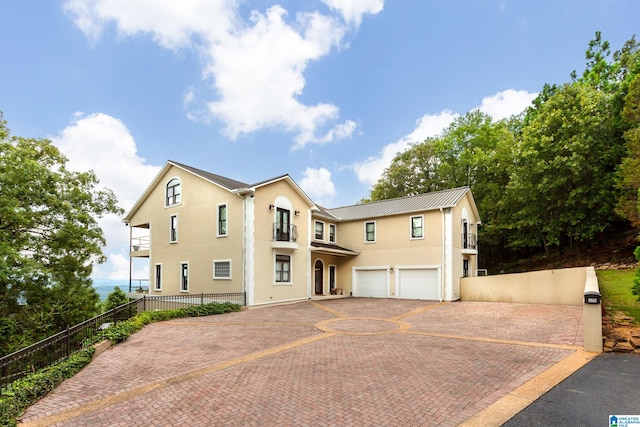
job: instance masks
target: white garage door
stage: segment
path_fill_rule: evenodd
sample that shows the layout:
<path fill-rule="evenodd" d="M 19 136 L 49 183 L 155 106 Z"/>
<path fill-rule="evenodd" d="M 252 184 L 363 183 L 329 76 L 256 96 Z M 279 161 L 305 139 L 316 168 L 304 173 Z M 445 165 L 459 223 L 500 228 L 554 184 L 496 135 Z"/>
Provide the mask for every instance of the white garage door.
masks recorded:
<path fill-rule="evenodd" d="M 438 300 L 437 269 L 399 269 L 399 298 L 411 299 Z"/>
<path fill-rule="evenodd" d="M 387 298 L 387 270 L 382 269 L 380 270 L 356 270 L 356 296 L 361 297 L 380 297 Z"/>

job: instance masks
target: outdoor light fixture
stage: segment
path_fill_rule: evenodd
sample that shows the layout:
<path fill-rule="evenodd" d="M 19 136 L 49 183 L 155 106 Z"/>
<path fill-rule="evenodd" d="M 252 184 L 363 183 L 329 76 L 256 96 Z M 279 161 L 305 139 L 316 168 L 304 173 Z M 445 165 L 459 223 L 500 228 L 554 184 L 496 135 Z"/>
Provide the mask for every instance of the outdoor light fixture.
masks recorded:
<path fill-rule="evenodd" d="M 269 209 L 272 210 L 274 209 L 274 205 L 273 204 L 269 204 Z"/>
<path fill-rule="evenodd" d="M 299 216 L 300 215 L 300 211 L 296 210 L 294 212 L 295 216 Z"/>

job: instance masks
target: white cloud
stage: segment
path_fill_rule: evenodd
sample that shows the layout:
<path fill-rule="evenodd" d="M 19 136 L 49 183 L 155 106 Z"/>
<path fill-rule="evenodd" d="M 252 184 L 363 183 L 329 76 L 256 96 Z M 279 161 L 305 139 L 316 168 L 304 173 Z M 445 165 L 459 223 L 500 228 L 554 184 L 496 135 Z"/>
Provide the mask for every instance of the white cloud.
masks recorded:
<path fill-rule="evenodd" d="M 138 157 L 135 142 L 126 126 L 119 120 L 105 114 L 94 114 L 84 117 L 81 113 L 77 113 L 73 122 L 56 137 L 50 139 L 69 160 L 67 165 L 69 169 L 79 171 L 93 170 L 100 181 L 100 186 L 112 189 L 119 200 L 119 205 L 125 209 L 129 210 L 159 171 L 161 167 L 147 164 L 144 158 Z M 128 277 L 128 261 L 125 270 L 123 264 L 118 262 L 118 256 L 128 256 L 129 234 L 120 217 L 112 214 L 98 220 L 107 240 L 107 247 L 103 249 L 108 256 L 108 261 L 106 265 L 95 266 L 93 277 Z"/>
<path fill-rule="evenodd" d="M 296 145 L 303 146 L 310 142 L 322 142 L 314 133 L 325 124 L 338 118 L 338 108 L 331 104 L 322 103 L 310 106 L 300 103 L 296 98 L 301 94 L 306 83 L 303 74 L 309 61 L 318 59 L 328 53 L 332 46 L 336 46 L 343 37 L 344 29 L 333 19 L 317 13 L 298 15 L 297 22 L 304 30 L 303 35 L 284 22 L 285 10 L 275 5 L 264 15 L 254 11 L 251 18 L 252 25 L 212 46 L 210 52 L 211 62 L 207 72 L 213 76 L 220 99 L 209 104 L 211 112 L 225 122 L 227 135 L 233 139 L 240 134 L 247 133 L 263 128 L 282 128 L 291 132 L 297 132 Z"/>
<path fill-rule="evenodd" d="M 438 114 L 434 115 L 427 114 L 416 121 L 416 127 L 413 131 L 396 142 L 386 145 L 377 156 L 371 157 L 364 161 L 356 163 L 352 166 L 359 180 L 364 183 L 370 185 L 375 184 L 397 154 L 404 151 L 409 148 L 412 143 L 421 142 L 430 137 L 440 134 L 458 115 L 448 110 L 444 110 Z"/>
<path fill-rule="evenodd" d="M 532 101 L 538 96 L 538 93 L 530 93 L 524 90 L 507 89 L 492 96 L 482 98 L 481 106 L 477 109 L 489 115 L 495 120 L 500 120 L 520 113 L 530 106 Z"/>
<path fill-rule="evenodd" d="M 427 137 L 435 136 L 439 134 L 460 115 L 449 110 L 445 110 L 435 115 L 425 115 L 417 121 L 417 126 L 412 132 L 398 141 L 385 146 L 377 156 L 371 157 L 364 161 L 356 163 L 352 166 L 359 180 L 364 183 L 370 185 L 375 184 L 382 175 L 384 171 L 391 163 L 395 155 L 406 150 L 411 143 L 424 141 Z M 500 120 L 523 112 L 539 94 L 521 90 L 507 89 L 492 96 L 484 97 L 480 106 L 476 108 L 489 115 L 495 120 Z"/>
<path fill-rule="evenodd" d="M 193 92 L 190 88 L 183 99 L 186 114 L 190 119 L 206 122 L 207 116 L 219 118 L 224 124 L 226 134 L 233 139 L 242 134 L 265 128 L 280 129 L 295 134 L 296 148 L 312 143 L 322 143 L 341 138 L 349 137 L 355 128 L 355 122 L 349 121 L 337 130 L 323 131 L 327 127 L 332 128 L 339 117 L 339 108 L 331 103 L 304 104 L 298 100 L 306 84 L 304 73 L 308 64 L 329 54 L 332 48 L 340 47 L 348 27 L 345 23 L 358 25 L 363 14 L 375 14 L 382 10 L 383 0 L 368 0 L 355 6 L 348 2 L 333 0 L 326 3 L 343 16 L 344 22 L 335 16 L 316 12 L 296 14 L 292 23 L 285 22 L 289 14 L 280 6 L 273 6 L 264 13 L 252 11 L 249 20 L 244 20 L 239 15 L 239 0 L 210 1 L 206 0 L 163 1 L 159 0 L 66 0 L 65 7 L 78 26 L 93 43 L 100 38 L 107 24 L 114 23 L 120 37 L 147 33 L 158 44 L 168 49 L 193 48 L 199 52 L 204 61 L 203 75 L 206 81 L 210 81 L 218 98 L 207 103 L 208 109 L 194 112 L 188 109 L 194 101 Z"/>
<path fill-rule="evenodd" d="M 356 26 L 360 25 L 363 14 L 376 14 L 383 10 L 384 0 L 361 0 L 357 1 L 349 0 L 323 0 L 324 3 L 331 8 L 337 10 L 342 14 L 343 18 L 346 22 L 355 24 Z"/>
<path fill-rule="evenodd" d="M 309 196 L 314 202 L 321 204 L 327 204 L 335 194 L 335 187 L 331 179 L 331 172 L 325 168 L 314 169 L 312 168 L 306 168 L 303 174 L 304 176 L 300 182 L 300 186 Z"/>
<path fill-rule="evenodd" d="M 193 36 L 206 36 L 210 39 L 219 39 L 236 26 L 236 11 L 239 1 L 235 0 L 216 1 L 198 0 L 165 1 L 155 0 L 67 0 L 64 5 L 65 10 L 71 15 L 77 25 L 91 41 L 96 42 L 102 35 L 108 23 L 115 22 L 118 35 L 124 37 L 144 33 L 151 35 L 154 41 L 167 49 L 177 49 L 193 45 Z"/>

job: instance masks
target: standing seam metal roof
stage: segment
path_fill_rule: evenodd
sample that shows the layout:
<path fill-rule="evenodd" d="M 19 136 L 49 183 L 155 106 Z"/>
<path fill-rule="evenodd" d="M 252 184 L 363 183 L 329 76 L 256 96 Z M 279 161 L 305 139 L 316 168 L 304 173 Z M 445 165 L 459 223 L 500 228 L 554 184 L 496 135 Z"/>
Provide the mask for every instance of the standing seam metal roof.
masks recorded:
<path fill-rule="evenodd" d="M 326 209 L 330 214 L 343 221 L 380 217 L 384 216 L 407 213 L 434 210 L 454 207 L 469 190 L 469 187 L 461 187 L 452 189 L 399 198 L 386 200 L 331 209 Z"/>

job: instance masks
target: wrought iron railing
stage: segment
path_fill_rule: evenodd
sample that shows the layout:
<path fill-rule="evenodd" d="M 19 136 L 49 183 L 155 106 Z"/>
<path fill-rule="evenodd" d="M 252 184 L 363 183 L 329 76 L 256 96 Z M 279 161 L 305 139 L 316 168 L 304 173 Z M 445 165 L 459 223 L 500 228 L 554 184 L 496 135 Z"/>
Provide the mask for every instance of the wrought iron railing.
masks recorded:
<path fill-rule="evenodd" d="M 140 312 L 147 311 L 163 311 L 207 304 L 215 302 L 220 303 L 234 303 L 242 306 L 246 305 L 246 295 L 243 291 L 238 293 L 199 294 L 168 296 L 150 296 L 142 294 L 140 298 L 131 301 L 63 331 L 29 346 L 0 358 L 0 389 L 5 389 L 14 381 L 38 370 L 51 365 L 92 344 L 96 336 L 103 329 L 108 327 L 112 324 L 128 319 Z"/>
<path fill-rule="evenodd" d="M 297 226 L 293 224 L 287 224 L 277 222 L 273 224 L 273 241 L 290 242 L 296 242 L 298 237 Z"/>
<path fill-rule="evenodd" d="M 468 233 L 463 233 L 462 238 L 462 248 L 465 249 L 469 249 L 476 250 L 478 241 L 477 240 L 477 236 L 476 234 Z"/>

